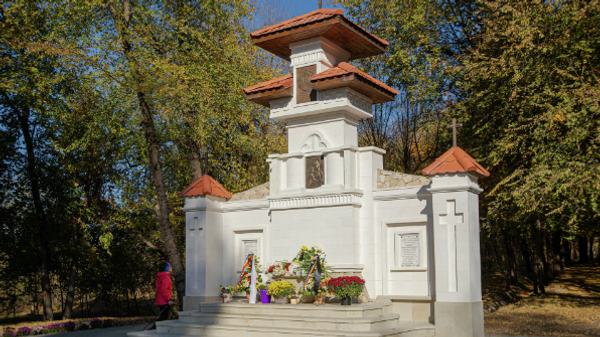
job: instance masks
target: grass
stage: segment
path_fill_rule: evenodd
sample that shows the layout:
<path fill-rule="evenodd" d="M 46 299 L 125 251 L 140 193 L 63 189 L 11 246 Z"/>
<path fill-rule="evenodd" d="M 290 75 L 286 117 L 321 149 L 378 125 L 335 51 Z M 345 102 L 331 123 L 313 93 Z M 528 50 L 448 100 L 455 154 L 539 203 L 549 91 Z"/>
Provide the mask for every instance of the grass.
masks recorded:
<path fill-rule="evenodd" d="M 545 336 L 567 336 L 571 337 L 600 336 L 600 265 L 584 264 L 570 267 L 548 286 L 546 290 L 547 294 L 543 296 L 529 295 L 516 303 L 505 306 L 492 313 L 485 315 L 485 325 L 486 333 L 495 334 Z"/>

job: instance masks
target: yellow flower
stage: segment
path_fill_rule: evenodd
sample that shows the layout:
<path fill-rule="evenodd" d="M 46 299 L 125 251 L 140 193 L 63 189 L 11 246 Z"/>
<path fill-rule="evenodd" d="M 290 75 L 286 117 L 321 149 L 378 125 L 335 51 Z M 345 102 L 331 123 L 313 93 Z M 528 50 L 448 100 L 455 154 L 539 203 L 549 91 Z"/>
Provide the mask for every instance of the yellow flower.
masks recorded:
<path fill-rule="evenodd" d="M 305 246 L 302 246 L 301 250 L 304 251 L 308 250 L 309 249 Z"/>
<path fill-rule="evenodd" d="M 300 263 L 300 261 L 298 260 L 293 261 L 296 263 Z"/>

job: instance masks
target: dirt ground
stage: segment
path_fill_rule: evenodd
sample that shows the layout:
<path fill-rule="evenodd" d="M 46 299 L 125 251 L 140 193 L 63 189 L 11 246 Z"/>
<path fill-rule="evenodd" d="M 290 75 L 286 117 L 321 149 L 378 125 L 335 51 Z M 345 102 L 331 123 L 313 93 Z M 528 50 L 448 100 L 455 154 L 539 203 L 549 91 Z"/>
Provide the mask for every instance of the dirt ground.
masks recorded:
<path fill-rule="evenodd" d="M 572 337 L 595 336 L 600 336 L 600 264 L 583 264 L 567 268 L 564 273 L 549 285 L 546 289 L 548 295 L 542 296 L 529 295 L 518 302 L 502 307 L 495 312 L 485 315 L 485 329 L 487 334 L 523 335 L 528 336 L 568 336 Z"/>

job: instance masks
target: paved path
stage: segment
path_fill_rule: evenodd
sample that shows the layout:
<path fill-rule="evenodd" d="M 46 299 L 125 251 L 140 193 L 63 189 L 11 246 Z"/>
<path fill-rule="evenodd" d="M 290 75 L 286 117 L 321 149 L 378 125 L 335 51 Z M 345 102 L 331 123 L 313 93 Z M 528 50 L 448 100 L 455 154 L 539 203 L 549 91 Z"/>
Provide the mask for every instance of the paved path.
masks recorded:
<path fill-rule="evenodd" d="M 146 325 L 138 325 L 132 326 L 111 328 L 101 329 L 97 329 L 82 331 L 67 332 L 63 333 L 48 335 L 46 336 L 51 336 L 56 337 L 60 336 L 69 337 L 126 337 L 128 332 L 139 331 L 143 329 Z M 485 334 L 485 337 L 534 337 L 532 336 L 525 336 L 503 335 L 499 335 Z"/>
<path fill-rule="evenodd" d="M 146 325 L 137 325 L 131 326 L 110 328 L 100 329 L 96 329 L 81 331 L 77 331 L 60 333 L 48 335 L 46 336 L 59 337 L 57 336 L 66 337 L 126 337 L 128 332 L 139 331 L 143 329 Z"/>

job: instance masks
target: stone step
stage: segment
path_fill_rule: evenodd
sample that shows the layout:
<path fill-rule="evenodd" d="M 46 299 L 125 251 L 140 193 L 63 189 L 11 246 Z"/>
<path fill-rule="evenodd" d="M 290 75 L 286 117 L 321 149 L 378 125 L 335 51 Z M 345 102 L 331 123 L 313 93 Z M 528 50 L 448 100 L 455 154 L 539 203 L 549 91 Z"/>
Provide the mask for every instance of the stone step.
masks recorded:
<path fill-rule="evenodd" d="M 195 336 L 214 337 L 274 337 L 278 336 L 299 337 L 308 337 L 310 336 L 323 337 L 329 336 L 334 337 L 434 337 L 434 325 L 426 323 L 414 323 L 402 322 L 399 327 L 378 332 L 350 331 L 329 331 L 306 329 L 286 329 L 267 327 L 246 327 L 236 326 L 200 325 L 194 325 L 196 329 L 191 333 L 184 333 L 162 332 L 156 330 L 150 331 L 130 332 L 127 336 L 138 337 L 191 337 Z M 157 325 L 171 324 L 172 321 L 160 322 Z"/>
<path fill-rule="evenodd" d="M 186 312 L 184 315 L 180 314 L 178 325 L 174 324 L 167 326 L 170 332 L 183 333 L 188 333 L 188 323 L 194 324 L 205 325 L 263 327 L 305 329 L 336 331 L 377 331 L 395 328 L 399 325 L 399 314 L 386 314 L 375 317 L 330 317 L 326 315 L 322 317 L 316 315 L 328 313 L 325 311 L 312 312 L 313 316 L 284 316 L 280 314 L 268 314 L 262 315 L 246 314 L 242 315 L 238 314 L 232 314 L 193 312 Z M 162 325 L 158 325 L 158 330 L 165 332 Z"/>
<path fill-rule="evenodd" d="M 300 304 L 296 305 L 282 304 L 258 304 L 236 303 L 200 303 L 200 312 L 205 313 L 239 314 L 243 315 L 247 314 L 262 315 L 301 316 L 336 317 L 376 317 L 385 314 L 391 314 L 391 306 L 386 303 L 370 303 L 356 304 L 349 306 L 343 306 L 339 304 L 330 304 L 318 306 L 310 304 Z"/>

